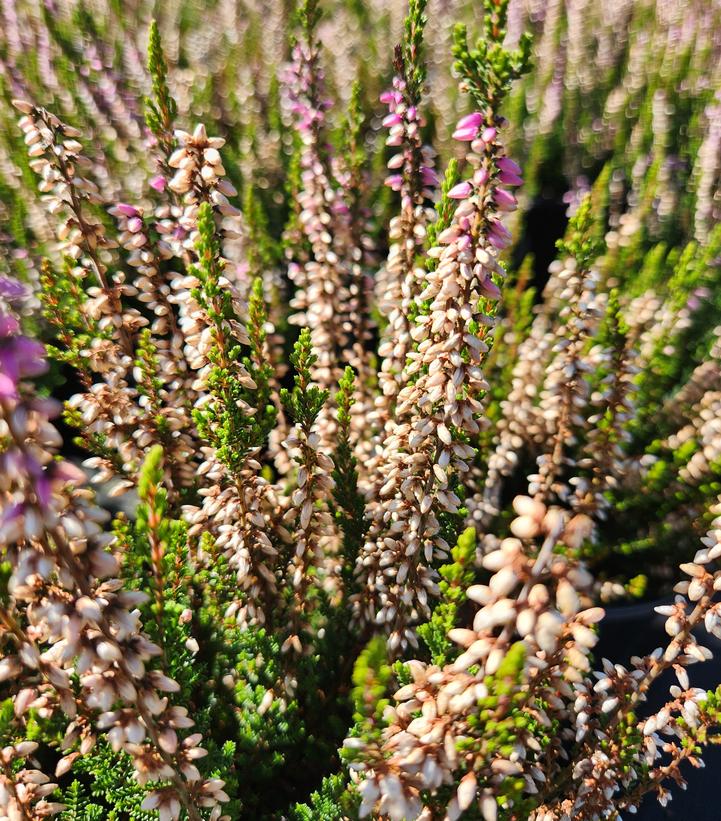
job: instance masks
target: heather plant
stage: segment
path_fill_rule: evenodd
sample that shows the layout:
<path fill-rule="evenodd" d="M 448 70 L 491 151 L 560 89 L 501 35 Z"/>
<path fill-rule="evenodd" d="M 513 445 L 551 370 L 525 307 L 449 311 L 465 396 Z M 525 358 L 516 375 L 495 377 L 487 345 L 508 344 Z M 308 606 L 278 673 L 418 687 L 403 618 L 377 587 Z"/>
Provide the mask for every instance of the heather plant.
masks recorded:
<path fill-rule="evenodd" d="M 714 739 L 721 716 L 721 691 L 696 688 L 687 668 L 712 658 L 703 633 L 721 639 L 721 491 L 718 186 L 719 182 L 718 9 L 712 4 L 682 12 L 659 0 L 610 5 L 508 2 L 300 3 L 162 3 L 143 33 L 116 2 L 17 3 L 2 5 L 1 56 L 0 149 L 0 819 L 200 819 L 592 821 L 634 813 L 648 794 L 665 804 Z M 609 600 L 661 596 L 668 643 L 647 655 L 611 660 L 594 655 Z M 527 245 L 534 208 L 563 193 L 569 216 L 547 273 Z"/>

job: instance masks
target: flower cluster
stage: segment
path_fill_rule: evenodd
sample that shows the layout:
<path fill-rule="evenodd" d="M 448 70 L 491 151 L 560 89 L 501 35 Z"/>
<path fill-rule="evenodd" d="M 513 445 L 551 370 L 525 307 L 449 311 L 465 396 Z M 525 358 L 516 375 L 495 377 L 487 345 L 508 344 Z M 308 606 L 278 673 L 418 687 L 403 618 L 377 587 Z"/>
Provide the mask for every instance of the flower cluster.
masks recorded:
<path fill-rule="evenodd" d="M 515 199 L 503 185 L 520 185 L 519 168 L 505 155 L 498 134 L 500 123 L 492 109 L 488 116 L 478 111 L 461 119 L 454 137 L 471 145 L 466 159 L 473 176 L 448 190 L 447 198 L 459 201 L 449 225 L 437 237 L 437 243 L 427 251 L 432 264 L 424 276 L 424 286 L 415 299 L 414 323 L 409 335 L 413 343 L 404 370 L 406 384 L 398 393 L 394 417 L 383 440 L 378 469 L 385 481 L 369 504 L 372 521 L 359 563 L 367 592 L 365 601 L 359 600 L 360 618 L 386 626 L 391 652 L 417 642 L 412 622 L 428 616 L 428 598 L 438 592 L 431 564 L 445 556 L 449 546 L 441 531 L 441 514 L 458 515 L 461 503 L 453 483 L 462 483 L 475 452 L 468 442 L 481 431 L 481 397 L 487 386 L 480 366 L 488 347 L 485 338 L 492 323 L 493 303 L 501 293 L 495 281 L 504 275 L 496 254 L 507 243 L 508 233 L 497 217 L 499 206 L 504 210 L 515 208 Z M 479 52 L 464 52 L 459 39 L 459 65 L 472 83 L 482 71 L 490 72 L 489 84 L 498 82 L 494 65 L 479 67 Z M 504 54 L 519 74 L 523 70 L 523 52 Z M 493 101 L 478 94 L 474 100 L 480 107 L 490 107 Z"/>
<path fill-rule="evenodd" d="M 189 818 L 200 818 L 198 807 L 213 806 L 223 797 L 222 782 L 203 779 L 193 761 L 205 756 L 198 733 L 179 738 L 178 732 L 194 726 L 186 708 L 171 705 L 166 693 L 178 692 L 179 685 L 150 663 L 162 650 L 140 631 L 138 605 L 146 599 L 143 592 L 126 590 L 115 576 L 120 568 L 117 557 L 107 549 L 113 537 L 101 527 L 107 518 L 83 489 L 83 474 L 71 464 L 53 457 L 60 440 L 51 420 L 58 413 L 57 403 L 34 396 L 26 380 L 46 371 L 43 346 L 21 334 L 16 316 L 3 312 L 0 344 L 3 384 L 1 430 L 7 444 L 2 453 L 3 483 L 2 543 L 7 564 L 2 613 L 7 651 L 2 659 L 3 679 L 24 684 L 14 700 L 14 715 L 19 722 L 30 709 L 42 707 L 48 716 L 62 712 L 68 722 L 60 748 L 67 753 L 57 762 L 56 775 L 62 775 L 79 755 L 71 749 L 80 741 L 86 752 L 94 746 L 98 729 L 106 732 L 113 749 L 131 755 L 139 783 L 169 782 L 147 796 L 146 808 L 165 807 L 176 817 L 183 806 Z M 9 749 L 5 768 L 9 801 L 19 804 L 11 813 L 30 818 L 28 807 L 42 816 L 60 812 L 63 804 L 48 804 L 43 799 L 56 785 L 28 790 L 28 784 L 46 785 L 49 779 L 41 773 L 34 780 L 31 771 L 22 770 L 17 781 L 10 777 L 12 760 L 26 757 L 33 751 L 21 743 Z"/>
<path fill-rule="evenodd" d="M 604 5 L 483 0 L 478 40 L 467 36 L 478 3 L 452 3 L 457 25 L 426 0 L 356 3 L 304 0 L 291 17 L 286 0 L 202 7 L 180 0 L 149 25 L 146 68 L 127 12 L 108 0 L 84 4 L 7 0 L 0 11 L 0 85 L 14 106 L 0 111 L 0 818 L 348 821 L 352 820 L 613 821 L 655 795 L 664 804 L 717 737 L 721 690 L 702 690 L 693 665 L 708 665 L 721 631 L 721 322 L 719 191 L 718 7 L 679 10 L 663 0 L 621 0 Z M 604 659 L 610 628 L 603 605 L 652 598 L 669 640 Z M 144 0 L 132 14 L 150 17 Z"/>

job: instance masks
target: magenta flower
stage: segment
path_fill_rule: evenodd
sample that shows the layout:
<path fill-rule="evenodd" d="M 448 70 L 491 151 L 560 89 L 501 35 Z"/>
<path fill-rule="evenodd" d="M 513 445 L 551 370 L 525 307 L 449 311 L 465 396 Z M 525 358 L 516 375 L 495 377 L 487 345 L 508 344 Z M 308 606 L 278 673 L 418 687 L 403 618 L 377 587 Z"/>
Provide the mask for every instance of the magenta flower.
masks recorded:
<path fill-rule="evenodd" d="M 494 195 L 494 200 L 498 209 L 501 211 L 513 211 L 517 206 L 517 201 L 514 195 L 502 188 L 496 188 Z"/>
<path fill-rule="evenodd" d="M 382 124 L 385 127 L 390 127 L 402 123 L 402 119 L 400 115 L 394 112 L 389 114 L 383 119 Z"/>
<path fill-rule="evenodd" d="M 477 127 L 467 127 L 455 130 L 453 133 L 452 138 L 459 141 L 470 142 L 476 139 L 477 133 Z"/>
<path fill-rule="evenodd" d="M 503 172 L 506 172 L 520 177 L 522 170 L 518 164 L 508 157 L 501 157 L 496 162 L 497 167 Z"/>
<path fill-rule="evenodd" d="M 482 131 L 481 138 L 485 144 L 489 144 L 493 142 L 496 138 L 497 134 L 497 130 L 492 127 L 487 127 Z"/>
<path fill-rule="evenodd" d="M 501 171 L 498 176 L 499 181 L 503 184 L 508 185 L 519 186 L 523 184 L 522 178 L 510 172 L 505 171 Z"/>
<path fill-rule="evenodd" d="M 483 120 L 483 115 L 479 112 L 475 112 L 462 117 L 457 124 L 457 129 L 473 128 L 477 130 Z"/>
<path fill-rule="evenodd" d="M 138 217 L 139 213 L 138 209 L 131 205 L 124 203 L 117 203 L 110 211 L 115 215 L 121 215 L 129 218 Z"/>
<path fill-rule="evenodd" d="M 16 383 L 6 374 L 0 371 L 0 399 L 13 399 L 17 398 Z"/>

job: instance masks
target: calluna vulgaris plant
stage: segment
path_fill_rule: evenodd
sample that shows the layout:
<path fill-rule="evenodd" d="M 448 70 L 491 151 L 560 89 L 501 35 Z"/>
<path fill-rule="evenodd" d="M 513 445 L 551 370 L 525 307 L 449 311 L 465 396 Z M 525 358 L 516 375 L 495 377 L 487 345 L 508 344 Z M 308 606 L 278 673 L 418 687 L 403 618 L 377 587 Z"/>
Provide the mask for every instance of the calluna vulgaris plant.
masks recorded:
<path fill-rule="evenodd" d="M 721 692 L 696 688 L 686 668 L 712 658 L 703 631 L 721 639 L 721 309 L 719 198 L 721 130 L 717 4 L 531 2 L 342 4 L 270 3 L 166 4 L 149 29 L 147 69 L 120 3 L 6 1 L 0 30 L 0 624 L 0 819 L 332 819 L 566 821 L 621 818 L 651 793 L 665 804 L 721 724 Z M 594 655 L 608 600 L 663 594 L 667 645 L 623 664 Z M 532 216 L 565 193 L 570 219 L 545 231 L 558 246 L 555 261 L 531 258 Z M 656 710 L 647 701 L 664 672 L 676 677 Z M 405 14 L 400 45 L 392 50 L 392 32 Z M 466 21 L 480 31 L 469 43 Z"/>

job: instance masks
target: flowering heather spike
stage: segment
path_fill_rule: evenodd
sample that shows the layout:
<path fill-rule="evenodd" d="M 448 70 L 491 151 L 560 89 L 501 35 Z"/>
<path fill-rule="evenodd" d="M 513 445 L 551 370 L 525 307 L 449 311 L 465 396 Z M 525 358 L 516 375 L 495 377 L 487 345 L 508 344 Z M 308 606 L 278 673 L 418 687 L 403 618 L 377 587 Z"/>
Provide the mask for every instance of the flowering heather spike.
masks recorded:
<path fill-rule="evenodd" d="M 588 478 L 580 476 L 576 478 L 574 490 L 578 502 L 574 503 L 578 510 L 587 513 L 608 508 L 610 504 L 605 491 L 614 487 L 628 470 L 629 465 L 624 449 L 630 442 L 628 423 L 634 412 L 634 375 L 633 362 L 636 353 L 629 345 L 628 330 L 621 311 L 617 291 L 612 291 L 609 296 L 602 339 L 606 343 L 594 358 L 597 371 L 604 375 L 596 383 L 590 400 L 597 411 L 588 421 L 589 428 L 584 449 L 586 457 L 583 461 L 583 471 Z"/>
<path fill-rule="evenodd" d="M 289 321 L 309 327 L 315 356 L 311 378 L 329 392 L 337 384 L 345 361 L 357 360 L 356 365 L 364 365 L 363 339 L 367 334 L 364 276 L 361 271 L 362 239 L 356 226 L 349 221 L 350 211 L 332 177 L 333 164 L 325 138 L 326 111 L 329 105 L 325 97 L 323 72 L 320 66 L 320 46 L 316 32 L 320 13 L 317 3 L 308 1 L 302 7 L 299 13 L 302 35 L 293 47 L 292 62 L 286 74 L 286 86 L 294 125 L 299 137 L 300 187 L 296 194 L 299 210 L 297 222 L 305 246 L 301 258 L 290 263 L 289 275 L 296 289 L 291 306 L 300 310 Z M 330 444 L 334 435 L 334 424 L 329 405 L 321 412 L 320 433 L 325 444 Z M 354 330 L 359 331 L 361 339 L 351 341 L 349 335 Z M 350 352 L 351 345 L 357 342 L 356 356 Z"/>
<path fill-rule="evenodd" d="M 0 613 L 21 661 L 10 673 L 18 681 L 39 676 L 52 713 L 61 709 L 72 720 L 66 731 L 65 748 L 73 746 L 79 729 L 78 705 L 112 741 L 114 748 L 130 754 L 140 783 L 166 782 L 157 795 L 179 807 L 194 821 L 200 821 L 207 782 L 187 768 L 192 759 L 204 754 L 196 741 L 178 750 L 176 729 L 193 726 L 184 708 L 172 707 L 161 693 L 178 691 L 178 685 L 148 663 L 161 652 L 141 632 L 137 607 L 145 596 L 127 590 L 113 577 L 119 568 L 116 556 L 106 550 L 113 538 L 100 529 L 105 516 L 82 491 L 83 474 L 54 456 L 59 438 L 49 418 L 58 411 L 54 403 L 36 398 L 28 379 L 45 371 L 44 348 L 21 334 L 12 314 L 2 312 L 0 343 L 1 383 L 7 386 L 0 401 L 0 431 L 7 444 L 2 456 L 2 525 L 0 539 L 10 568 L 5 577 Z M 171 747 L 164 740 L 171 734 L 177 743 Z M 76 694 L 73 680 L 76 676 L 79 686 Z"/>
<path fill-rule="evenodd" d="M 53 324 L 65 350 L 56 349 L 55 354 L 78 369 L 85 392 L 70 397 L 66 418 L 72 425 L 81 429 L 81 437 L 94 455 L 88 466 L 102 468 L 96 481 L 114 473 L 122 478 L 115 491 L 122 492 L 133 485 L 127 474 L 133 472 L 115 461 L 106 439 L 112 438 L 118 449 L 124 448 L 128 462 L 142 458 L 142 451 L 148 443 L 147 421 L 135 399 L 137 392 L 129 386 L 138 334 L 148 320 L 135 308 L 124 307 L 121 300 L 138 295 L 137 287 L 126 283 L 121 269 L 108 277 L 107 252 L 117 244 L 108 239 L 101 222 L 87 208 L 102 201 L 96 186 L 78 173 L 85 163 L 75 131 L 43 109 L 23 105 L 29 112 L 20 120 L 34 158 L 31 162 L 42 178 L 40 187 L 46 194 L 46 204 L 50 211 L 62 215 L 58 233 L 65 259 L 64 268 L 57 273 L 49 262 L 43 266 L 42 282 L 45 314 Z M 121 203 L 120 215 L 128 228 L 132 220 L 139 220 L 138 210 Z M 122 242 L 132 246 L 138 239 L 147 240 L 141 230 L 121 234 Z M 181 437 L 177 444 L 179 451 L 187 453 L 188 437 Z M 89 277 L 97 280 L 98 285 L 84 286 Z M 154 284 L 149 289 L 152 304 Z"/>
<path fill-rule="evenodd" d="M 421 113 L 423 85 L 426 73 L 422 55 L 423 33 L 426 21 L 424 0 L 410 4 L 406 21 L 403 41 L 396 49 L 393 88 L 382 96 L 389 106 L 391 120 L 388 143 L 399 149 L 387 163 L 393 174 L 385 182 L 400 192 L 401 213 L 392 219 L 389 226 L 390 247 L 385 266 L 377 278 L 378 304 L 387 321 L 378 349 L 382 362 L 378 378 L 381 395 L 376 404 L 375 424 L 378 430 L 379 445 L 383 442 L 386 426 L 394 414 L 397 395 L 403 384 L 403 372 L 408 354 L 412 347 L 411 334 L 413 305 L 423 286 L 423 270 L 417 258 L 425 242 L 427 225 L 432 214 L 428 201 L 434 195 L 436 176 L 433 166 L 434 151 L 423 144 L 421 132 L 424 123 Z"/>
<path fill-rule="evenodd" d="M 225 171 L 219 152 L 225 143 L 224 139 L 216 137 L 208 137 L 204 124 L 198 124 L 192 134 L 181 130 L 175 130 L 175 137 L 179 147 L 168 157 L 168 166 L 176 172 L 168 184 L 168 188 L 174 193 L 183 198 L 185 205 L 184 218 L 192 225 L 197 212 L 197 206 L 205 201 L 211 203 L 217 213 L 223 216 L 237 216 L 239 212 L 227 199 L 237 193 L 231 183 L 224 179 Z"/>
<path fill-rule="evenodd" d="M 482 817 L 493 818 L 500 783 L 504 799 L 533 821 L 564 817 L 572 803 L 577 818 L 598 818 L 622 808 L 636 807 L 645 792 L 658 792 L 667 798 L 666 783 L 679 778 L 681 763 L 696 755 L 695 746 L 718 716 L 718 696 L 690 687 L 685 665 L 711 656 L 691 632 L 702 623 L 715 635 L 721 633 L 718 605 L 712 604 L 714 587 L 721 579 L 721 571 L 707 567 L 720 557 L 719 531 L 710 532 L 694 562 L 681 566 L 692 581 L 680 583 L 675 604 L 656 609 L 667 618 L 668 646 L 642 658 L 632 658 L 631 670 L 604 660 L 602 671 L 591 673 L 591 651 L 598 638 L 592 628 L 604 615 L 600 608 L 581 609 L 579 594 L 589 576 L 581 566 L 556 554 L 550 567 L 555 542 L 569 540 L 572 522 L 560 511 L 526 497 L 517 497 L 513 504 L 517 517 L 511 529 L 528 531 L 522 539 L 508 538 L 482 560 L 491 575 L 488 584 L 467 587 L 468 599 L 481 605 L 470 627 L 452 627 L 449 636 L 462 652 L 452 661 L 438 667 L 411 660 L 390 705 L 374 677 L 359 682 L 358 702 L 364 706 L 353 737 L 346 739 L 345 755 L 352 763 L 362 801 L 361 818 L 375 812 L 399 819 L 454 815 L 476 799 L 479 783 L 492 785 L 484 794 L 494 802 L 492 813 L 481 794 Z M 673 666 L 680 684 L 670 687 L 670 698 L 650 718 L 638 719 L 635 711 L 659 676 Z M 559 796 L 555 774 L 566 769 L 572 785 Z M 383 712 L 383 725 L 369 733 L 366 717 Z M 528 540 L 544 538 L 539 552 L 527 552 Z M 488 721 L 495 723 L 491 743 L 482 735 Z M 437 789 L 450 781 L 458 785 L 455 794 Z M 558 729 L 552 738 L 540 729 L 550 725 Z M 532 535 L 523 519 L 535 523 Z"/>
<path fill-rule="evenodd" d="M 310 634 L 309 616 L 314 606 L 313 586 L 318 583 L 317 574 L 324 571 L 323 564 L 333 537 L 332 521 L 327 508 L 327 500 L 334 487 L 332 477 L 333 463 L 323 451 L 317 423 L 329 393 L 311 381 L 316 358 L 312 346 L 312 336 L 309 329 L 303 329 L 290 359 L 296 370 L 293 391 L 283 390 L 281 396 L 287 411 L 295 423 L 286 441 L 286 446 L 298 466 L 297 487 L 293 493 L 285 521 L 293 533 L 293 552 L 286 571 L 293 594 L 289 618 L 289 633 L 283 645 L 283 652 L 307 653 Z"/>
<path fill-rule="evenodd" d="M 80 133 L 63 123 L 54 115 L 44 109 L 16 101 L 16 106 L 24 113 L 19 123 L 25 137 L 31 167 L 40 177 L 39 189 L 45 194 L 45 203 L 50 213 L 63 215 L 56 233 L 64 254 L 77 262 L 76 276 L 84 279 L 89 276 L 97 282 L 97 286 L 87 287 L 87 293 L 93 298 L 88 310 L 99 318 L 100 329 L 109 329 L 120 345 L 121 353 L 128 353 L 132 334 L 145 323 L 138 310 L 121 308 L 121 296 L 134 295 L 134 289 L 125 283 L 122 272 L 115 273 L 112 282 L 108 275 L 108 267 L 104 260 L 104 253 L 115 245 L 106 235 L 101 222 L 86 206 L 102 204 L 103 200 L 95 183 L 81 176 L 79 170 L 84 164 L 81 144 L 76 140 Z"/>
<path fill-rule="evenodd" d="M 369 506 L 371 521 L 368 539 L 360 557 L 359 571 L 365 581 L 367 599 L 358 598 L 358 616 L 364 621 L 380 625 L 390 633 L 389 648 L 395 654 L 416 640 L 412 624 L 429 613 L 428 598 L 438 593 L 433 563 L 447 554 L 448 546 L 441 534 L 440 515 L 459 513 L 461 502 L 453 483 L 463 480 L 475 451 L 468 442 L 482 430 L 482 397 L 487 388 L 480 365 L 488 348 L 485 338 L 493 321 L 490 315 L 500 292 L 494 280 L 504 274 L 496 256 L 506 241 L 494 208 L 494 193 L 500 185 L 504 155 L 498 137 L 490 144 L 474 138 L 467 160 L 473 171 L 466 199 L 457 207 L 450 226 L 438 235 L 437 245 L 427 253 L 440 261 L 437 268 L 427 273 L 423 291 L 416 296 L 420 311 L 410 335 L 416 346 L 409 354 L 405 372 L 407 383 L 398 395 L 396 419 L 384 441 L 379 471 L 386 481 Z M 485 126 L 497 128 L 500 124 L 493 109 L 484 116 Z"/>
<path fill-rule="evenodd" d="M 340 318 L 343 327 L 347 329 L 349 344 L 346 356 L 350 366 L 358 373 L 358 385 L 353 410 L 352 438 L 359 455 L 363 456 L 368 450 L 369 428 L 367 420 L 373 409 L 373 398 L 370 394 L 375 377 L 372 364 L 372 344 L 374 325 L 371 318 L 371 305 L 372 290 L 369 285 L 368 265 L 372 260 L 372 247 L 370 215 L 365 201 L 368 195 L 369 183 L 364 165 L 365 157 L 362 147 L 364 116 L 361 105 L 361 86 L 357 80 L 352 89 L 343 151 L 335 163 L 335 175 L 341 186 L 342 201 L 340 205 L 344 219 L 337 219 L 337 228 L 348 264 L 348 271 L 345 284 L 348 298 L 340 307 L 344 314 Z M 367 473 L 364 459 L 362 469 Z"/>
<path fill-rule="evenodd" d="M 198 240 L 196 248 L 199 264 L 195 269 L 196 285 L 192 292 L 197 308 L 194 316 L 199 328 L 191 366 L 200 369 L 194 387 L 206 400 L 195 405 L 194 418 L 199 432 L 213 448 L 198 469 L 216 482 L 215 492 L 207 493 L 200 508 L 186 507 L 186 518 L 192 525 L 191 534 L 207 529 L 216 536 L 216 547 L 223 548 L 245 594 L 239 605 L 238 620 L 263 623 L 271 612 L 276 594 L 275 563 L 277 551 L 270 537 L 274 529 L 264 516 L 270 490 L 259 474 L 260 466 L 256 460 L 274 423 L 275 410 L 270 403 L 270 368 L 265 347 L 265 313 L 260 282 L 254 288 L 248 315 L 250 326 L 249 331 L 237 318 L 244 308 L 232 286 L 223 275 L 224 267 L 210 203 L 203 203 L 198 210 Z M 250 356 L 243 356 L 243 346 L 250 346 Z"/>
<path fill-rule="evenodd" d="M 574 431 L 587 425 L 580 412 L 588 400 L 589 387 L 582 360 L 582 356 L 591 324 L 599 312 L 593 298 L 598 275 L 592 266 L 601 249 L 594 236 L 591 195 L 584 200 L 569 225 L 566 239 L 559 241 L 558 248 L 567 258 L 558 274 L 561 304 L 559 332 L 565 343 L 554 346 L 558 352 L 549 363 L 540 397 L 539 409 L 545 426 L 550 450 L 538 457 L 538 475 L 530 478 L 529 493 L 545 500 L 551 492 L 563 496 L 565 491 L 555 483 L 559 473 L 568 460 L 566 444 L 573 439 Z"/>

